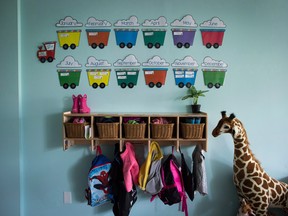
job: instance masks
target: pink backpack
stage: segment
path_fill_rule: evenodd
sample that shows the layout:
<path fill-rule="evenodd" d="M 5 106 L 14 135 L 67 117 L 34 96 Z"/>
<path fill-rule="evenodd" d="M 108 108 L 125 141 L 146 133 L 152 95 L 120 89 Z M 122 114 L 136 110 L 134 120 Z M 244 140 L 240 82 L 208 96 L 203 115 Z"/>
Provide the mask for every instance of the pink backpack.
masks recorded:
<path fill-rule="evenodd" d="M 182 210 L 185 214 L 185 216 L 188 216 L 187 201 L 187 197 L 185 193 L 184 185 L 183 181 L 180 167 L 178 162 L 176 158 L 172 152 L 164 162 L 161 168 L 161 177 L 163 185 L 163 186 L 162 190 L 158 193 L 158 197 L 162 200 L 165 205 L 171 205 L 182 202 Z M 155 198 L 153 197 L 152 197 L 151 201 Z"/>

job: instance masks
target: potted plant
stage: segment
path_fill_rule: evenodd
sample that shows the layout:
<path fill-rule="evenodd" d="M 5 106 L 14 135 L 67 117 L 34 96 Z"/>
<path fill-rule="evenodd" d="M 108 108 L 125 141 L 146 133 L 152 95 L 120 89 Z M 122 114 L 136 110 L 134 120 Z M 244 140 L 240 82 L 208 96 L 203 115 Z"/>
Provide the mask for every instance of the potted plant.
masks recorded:
<path fill-rule="evenodd" d="M 201 105 L 199 104 L 198 103 L 198 99 L 201 95 L 202 96 L 204 97 L 206 92 L 208 92 L 208 90 L 198 90 L 194 87 L 196 86 L 191 86 L 188 90 L 188 95 L 184 96 L 183 98 L 182 96 L 182 100 L 186 100 L 186 99 L 190 98 L 192 99 L 192 103 L 191 108 L 192 106 L 192 111 L 193 113 L 197 113 L 200 112 Z"/>

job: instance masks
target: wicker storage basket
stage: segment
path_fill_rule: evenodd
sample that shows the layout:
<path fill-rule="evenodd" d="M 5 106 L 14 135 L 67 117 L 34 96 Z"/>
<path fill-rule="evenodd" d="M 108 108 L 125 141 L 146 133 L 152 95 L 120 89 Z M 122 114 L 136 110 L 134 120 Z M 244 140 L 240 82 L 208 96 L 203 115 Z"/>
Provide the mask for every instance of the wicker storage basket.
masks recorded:
<path fill-rule="evenodd" d="M 134 124 L 125 123 L 124 126 L 124 130 L 125 138 L 132 139 L 143 139 L 145 136 L 146 123 Z"/>
<path fill-rule="evenodd" d="M 64 123 L 66 133 L 66 137 L 69 138 L 85 138 L 85 126 L 90 124 L 86 122 L 87 123 Z"/>
<path fill-rule="evenodd" d="M 157 139 L 168 139 L 172 138 L 174 124 L 173 123 L 171 124 L 151 124 L 152 138 Z"/>
<path fill-rule="evenodd" d="M 118 138 L 119 136 L 119 122 L 114 122 L 116 123 L 96 123 L 99 136 L 99 138 Z"/>
<path fill-rule="evenodd" d="M 181 129 L 182 137 L 185 139 L 199 139 L 203 138 L 204 123 L 198 124 L 185 123 L 181 123 Z"/>

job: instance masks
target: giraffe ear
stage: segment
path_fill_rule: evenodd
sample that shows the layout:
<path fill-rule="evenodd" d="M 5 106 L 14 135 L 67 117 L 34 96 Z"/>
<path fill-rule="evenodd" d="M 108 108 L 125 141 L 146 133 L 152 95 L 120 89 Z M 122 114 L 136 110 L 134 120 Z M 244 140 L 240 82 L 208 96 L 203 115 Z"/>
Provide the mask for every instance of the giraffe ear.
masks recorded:
<path fill-rule="evenodd" d="M 224 118 L 226 117 L 226 111 L 222 111 L 221 114 L 223 119 Z"/>

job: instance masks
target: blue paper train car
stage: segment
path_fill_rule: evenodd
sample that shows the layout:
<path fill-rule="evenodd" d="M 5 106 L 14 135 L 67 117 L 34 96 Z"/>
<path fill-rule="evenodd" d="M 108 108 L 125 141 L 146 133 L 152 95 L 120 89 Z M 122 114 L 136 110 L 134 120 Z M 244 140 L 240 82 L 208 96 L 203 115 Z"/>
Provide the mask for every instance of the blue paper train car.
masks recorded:
<path fill-rule="evenodd" d="M 196 77 L 197 73 L 197 69 L 178 68 L 177 68 L 173 68 L 175 81 L 176 85 L 177 85 L 181 88 L 183 88 L 185 85 L 188 88 L 195 84 Z"/>
<path fill-rule="evenodd" d="M 136 43 L 138 32 L 140 30 L 136 29 L 114 29 L 115 33 L 117 47 L 118 45 L 121 48 L 125 48 L 123 47 L 127 46 L 127 48 L 132 48 Z"/>

